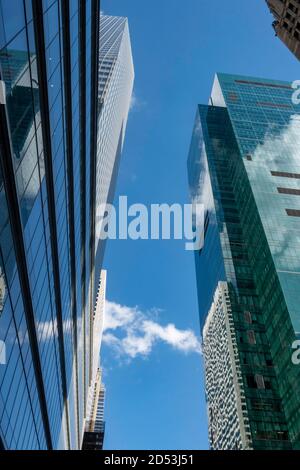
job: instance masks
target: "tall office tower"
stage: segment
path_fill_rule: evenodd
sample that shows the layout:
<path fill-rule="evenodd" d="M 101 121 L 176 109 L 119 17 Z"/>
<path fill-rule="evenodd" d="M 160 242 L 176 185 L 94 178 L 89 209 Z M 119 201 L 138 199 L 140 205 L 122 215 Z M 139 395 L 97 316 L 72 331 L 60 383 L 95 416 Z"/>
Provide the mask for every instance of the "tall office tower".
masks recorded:
<path fill-rule="evenodd" d="M 123 93 L 127 92 L 122 75 L 114 75 L 115 94 L 105 115 L 108 122 L 103 122 L 105 99 L 100 107 L 99 68 L 100 9 L 99 0 L 60 0 L 46 1 L 0 0 L 0 273 L 1 297 L 0 324 L 0 340 L 6 344 L 6 365 L 0 364 L 0 447 L 7 449 L 81 449 L 88 393 L 92 378 L 91 358 L 94 303 L 100 276 L 95 280 L 95 251 L 96 195 L 101 187 L 113 187 L 108 172 L 112 163 L 112 157 L 99 148 L 112 125 L 116 133 L 121 125 L 118 120 L 120 102 L 124 101 Z M 116 134 L 109 132 L 110 146 Z"/>
<path fill-rule="evenodd" d="M 297 58 L 300 60 L 300 0 L 266 0 L 268 6 L 275 19 L 272 24 L 276 34 Z"/>
<path fill-rule="evenodd" d="M 102 450 L 103 446 L 104 437 L 105 431 L 104 410 L 105 394 L 105 388 L 101 380 L 102 373 L 100 367 L 97 372 L 90 391 L 91 393 L 91 401 L 85 426 L 82 449 L 85 450 Z"/>
<path fill-rule="evenodd" d="M 128 24 L 127 18 L 106 16 L 101 16 L 100 33 L 99 90 L 98 94 L 99 106 L 96 179 L 97 183 L 96 194 L 96 213 L 101 216 L 103 204 L 112 203 L 114 195 L 116 182 L 124 140 L 128 114 L 130 106 L 134 77 L 134 72 Z M 96 229 L 96 259 L 94 303 L 97 290 L 103 259 L 105 244 L 99 237 L 102 227 L 98 222 Z"/>
<path fill-rule="evenodd" d="M 293 90 L 289 83 L 271 80 L 218 74 L 215 78 L 209 105 L 198 105 L 188 161 L 189 182 L 192 201 L 205 204 L 204 247 L 195 254 L 200 320 L 204 343 L 205 368 L 211 444 L 213 448 L 296 449 L 300 448 L 300 368 L 292 363 L 293 343 L 300 330 L 300 240 L 299 236 L 300 224 L 299 198 L 300 192 L 300 107 L 292 103 Z M 212 345 L 219 344 L 221 354 L 217 354 Z M 224 381 L 222 392 L 215 385 Z"/>
<path fill-rule="evenodd" d="M 106 275 L 102 270 L 105 242 L 100 236 L 102 228 L 100 220 L 103 213 L 103 206 L 107 203 L 111 204 L 113 200 L 125 134 L 132 93 L 134 77 L 134 72 L 130 38 L 127 18 L 106 16 L 100 15 L 100 49 L 98 71 L 99 86 L 98 91 L 98 110 L 97 151 L 95 167 L 90 169 L 94 175 L 95 207 L 92 233 L 91 245 L 94 258 L 92 262 L 94 269 L 90 278 L 91 284 L 91 291 L 90 304 L 97 307 L 90 319 L 90 368 L 89 373 L 90 383 L 93 387 L 95 367 L 98 363 L 97 358 L 95 363 L 95 349 L 98 350 L 93 341 L 99 344 L 103 326 L 103 316 L 98 314 L 104 310 Z M 99 332 L 95 336 L 94 330 Z"/>

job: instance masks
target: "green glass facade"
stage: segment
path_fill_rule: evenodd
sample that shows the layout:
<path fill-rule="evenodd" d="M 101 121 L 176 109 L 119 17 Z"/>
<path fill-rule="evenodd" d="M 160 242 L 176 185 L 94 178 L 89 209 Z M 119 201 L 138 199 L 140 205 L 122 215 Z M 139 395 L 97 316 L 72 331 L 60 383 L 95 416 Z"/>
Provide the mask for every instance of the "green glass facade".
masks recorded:
<path fill-rule="evenodd" d="M 205 241 L 203 249 L 195 255 L 201 325 L 203 327 L 219 281 L 226 281 L 229 285 L 231 309 L 240 362 L 245 399 L 242 404 L 248 415 L 253 449 L 300 449 L 300 368 L 292 363 L 292 344 L 300 329 L 300 252 L 300 216 L 300 178 L 299 121 L 300 107 L 292 104 L 293 89 L 289 83 L 245 77 L 217 74 L 209 106 L 198 107 L 188 163 L 189 180 L 192 198 L 205 204 Z"/>

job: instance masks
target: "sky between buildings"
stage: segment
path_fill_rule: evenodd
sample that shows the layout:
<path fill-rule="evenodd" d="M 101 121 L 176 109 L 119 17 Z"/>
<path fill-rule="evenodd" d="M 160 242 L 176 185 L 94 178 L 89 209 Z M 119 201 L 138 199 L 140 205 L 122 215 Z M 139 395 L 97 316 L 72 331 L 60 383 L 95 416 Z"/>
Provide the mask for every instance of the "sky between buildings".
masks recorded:
<path fill-rule="evenodd" d="M 271 26 L 272 18 L 263 0 L 185 0 L 102 0 L 101 9 L 107 15 L 128 16 L 135 68 L 135 86 L 115 200 L 121 195 L 128 195 L 128 204 L 137 203 L 188 203 L 186 162 L 197 103 L 207 103 L 216 71 L 292 81 L 300 78 L 299 63 L 275 36 Z M 108 271 L 107 279 L 108 319 L 105 344 L 102 349 L 102 359 L 107 392 L 105 449 L 204 449 L 208 448 L 206 408 L 204 392 L 202 361 L 198 348 L 199 327 L 193 254 L 184 250 L 184 241 L 151 241 L 111 240 L 107 245 L 105 267 Z"/>

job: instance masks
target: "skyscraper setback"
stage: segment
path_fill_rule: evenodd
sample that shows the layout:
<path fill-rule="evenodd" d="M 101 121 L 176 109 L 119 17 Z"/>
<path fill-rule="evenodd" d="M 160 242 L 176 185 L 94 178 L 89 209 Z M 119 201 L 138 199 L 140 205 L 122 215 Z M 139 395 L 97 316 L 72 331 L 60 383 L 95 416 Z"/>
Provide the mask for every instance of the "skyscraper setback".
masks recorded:
<path fill-rule="evenodd" d="M 300 155 L 299 151 L 300 109 L 292 100 L 293 89 L 290 83 L 266 79 L 216 74 L 209 105 L 198 106 L 188 161 L 188 169 L 191 198 L 205 205 L 204 246 L 195 256 L 200 318 L 202 331 L 211 447 L 222 449 L 234 448 L 267 449 L 300 449 L 300 368 L 292 363 L 292 345 L 300 330 L 299 300 L 300 290 L 299 208 Z M 222 382 L 223 392 L 219 388 Z"/>
<path fill-rule="evenodd" d="M 98 204 L 112 199 L 124 136 L 133 82 L 133 69 L 127 19 L 104 17 L 101 29 L 99 0 L 80 1 L 56 0 L 49 2 L 19 0 L 15 2 L 0 2 L 1 29 L 0 42 L 0 192 L 1 204 L 0 239 L 0 339 L 6 345 L 6 365 L 0 365 L 0 446 L 9 449 L 81 449 L 89 388 L 92 384 L 93 314 L 100 276 L 104 247 L 97 237 L 96 217 Z M 101 62 L 106 60 L 111 64 L 108 76 Z M 104 30 L 106 23 L 110 23 L 109 31 Z M 105 79 L 105 90 L 101 87 Z"/>

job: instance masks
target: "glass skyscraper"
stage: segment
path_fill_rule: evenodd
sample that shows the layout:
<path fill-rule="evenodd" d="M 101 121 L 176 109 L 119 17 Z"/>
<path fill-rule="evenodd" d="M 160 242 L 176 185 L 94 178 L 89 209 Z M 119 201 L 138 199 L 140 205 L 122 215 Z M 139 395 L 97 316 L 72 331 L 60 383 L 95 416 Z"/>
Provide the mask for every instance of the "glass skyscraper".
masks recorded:
<path fill-rule="evenodd" d="M 101 16 L 100 35 L 99 86 L 99 113 L 97 151 L 97 161 L 96 178 L 97 182 L 96 195 L 96 215 L 100 215 L 97 209 L 106 202 L 112 203 L 124 140 L 128 114 L 130 106 L 134 76 L 134 72 L 128 23 L 127 18 L 121 17 Z M 97 289 L 103 257 L 105 245 L 102 241 L 98 242 L 97 238 L 101 232 L 101 223 L 96 226 L 96 265 L 95 280 Z"/>
<path fill-rule="evenodd" d="M 188 161 L 188 174 L 192 201 L 205 204 L 204 245 L 195 255 L 200 320 L 203 337 L 210 442 L 212 448 L 300 449 L 300 368 L 292 362 L 292 346 L 300 331 L 300 199 L 300 106 L 292 103 L 292 84 L 273 80 L 217 74 L 208 105 L 198 105 Z M 225 388 L 220 393 L 220 383 Z"/>
<path fill-rule="evenodd" d="M 122 36 L 114 51 L 114 65 L 106 82 L 107 94 L 103 95 L 101 85 L 102 81 L 100 37 L 100 6 L 98 0 L 9 0 L 0 0 L 0 281 L 0 340 L 5 346 L 6 364 L 0 364 L 0 446 L 9 449 L 81 449 L 88 393 L 92 378 L 93 314 L 102 261 L 96 252 L 100 249 L 96 234 L 96 212 L 99 192 L 103 192 L 103 199 L 113 196 L 117 164 L 121 151 L 132 87 L 133 73 L 126 75 L 126 69 L 133 71 L 129 37 Z M 124 29 L 128 31 L 127 20 L 123 19 Z M 123 74 L 116 70 L 121 62 Z M 116 28 L 112 23 L 111 35 Z"/>

